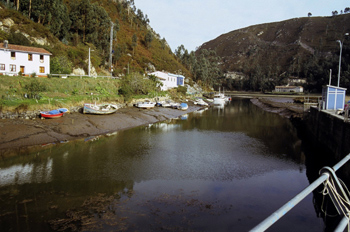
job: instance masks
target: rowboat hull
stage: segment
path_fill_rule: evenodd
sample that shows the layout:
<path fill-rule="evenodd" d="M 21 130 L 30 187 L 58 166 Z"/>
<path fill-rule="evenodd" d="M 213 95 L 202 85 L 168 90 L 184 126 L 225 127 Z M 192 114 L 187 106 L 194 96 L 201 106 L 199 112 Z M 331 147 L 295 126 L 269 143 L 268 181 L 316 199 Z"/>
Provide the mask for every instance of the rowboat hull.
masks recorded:
<path fill-rule="evenodd" d="M 148 109 L 153 108 L 155 107 L 156 103 L 150 102 L 139 102 L 138 104 L 137 102 L 137 107 L 140 108 Z"/>
<path fill-rule="evenodd" d="M 46 111 L 40 112 L 41 116 L 41 117 L 46 118 L 50 118 L 50 119 L 62 117 L 64 113 L 69 112 L 69 110 L 65 108 L 61 108 L 56 110 Z"/>
<path fill-rule="evenodd" d="M 116 112 L 118 108 L 115 106 L 110 104 L 98 105 L 86 103 L 85 105 L 84 103 L 83 112 L 85 114 L 91 114 L 104 115 L 111 114 Z"/>
<path fill-rule="evenodd" d="M 63 112 L 61 113 L 62 112 L 55 114 L 50 114 L 49 111 L 44 111 L 46 112 L 41 112 L 41 117 L 53 119 L 53 118 L 57 118 L 62 117 L 64 113 Z"/>

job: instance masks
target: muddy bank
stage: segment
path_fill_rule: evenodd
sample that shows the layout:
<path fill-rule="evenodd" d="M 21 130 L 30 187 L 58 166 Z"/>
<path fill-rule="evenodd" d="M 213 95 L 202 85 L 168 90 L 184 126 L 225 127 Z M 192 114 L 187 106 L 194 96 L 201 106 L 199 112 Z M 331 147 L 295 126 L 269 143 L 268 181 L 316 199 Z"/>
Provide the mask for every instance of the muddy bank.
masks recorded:
<path fill-rule="evenodd" d="M 47 119 L 43 120 L 39 118 L 31 119 L 20 118 L 14 119 L 0 119 L 0 155 L 1 159 L 11 156 L 30 152 L 63 143 L 80 140 L 88 141 L 95 139 L 96 136 L 107 136 L 116 132 L 138 126 L 144 125 L 178 117 L 184 114 L 198 110 L 203 108 L 190 103 L 187 111 L 183 111 L 175 109 L 155 107 L 154 109 L 145 110 L 132 107 L 121 108 L 116 113 L 109 115 L 90 115 L 77 112 L 66 114 L 62 117 L 57 119 Z M 249 96 L 252 103 L 267 111 L 279 114 L 284 117 L 303 117 L 304 113 L 304 108 L 302 104 L 294 104 L 292 98 L 274 97 L 259 97 Z"/>
<path fill-rule="evenodd" d="M 37 118 L 33 120 L 23 119 L 4 119 L 0 120 L 0 154 L 1 158 L 33 151 L 58 144 L 79 140 L 93 140 L 95 136 L 103 136 L 111 134 L 115 132 L 138 126 L 144 125 L 178 117 L 184 114 L 195 111 L 202 108 L 198 106 L 189 104 L 188 110 L 184 111 L 175 109 L 155 107 L 154 109 L 140 109 L 133 107 L 120 108 L 116 113 L 109 115 L 90 115 L 77 112 L 66 114 L 63 117 L 55 119 L 41 119 Z"/>
<path fill-rule="evenodd" d="M 292 117 L 296 118 L 301 118 L 304 116 L 305 112 L 304 105 L 299 103 L 294 103 L 294 102 L 293 98 L 273 97 L 260 97 L 258 98 L 253 98 L 252 97 L 251 102 L 264 110 L 269 112 L 276 113 L 284 117 L 290 118 Z"/>

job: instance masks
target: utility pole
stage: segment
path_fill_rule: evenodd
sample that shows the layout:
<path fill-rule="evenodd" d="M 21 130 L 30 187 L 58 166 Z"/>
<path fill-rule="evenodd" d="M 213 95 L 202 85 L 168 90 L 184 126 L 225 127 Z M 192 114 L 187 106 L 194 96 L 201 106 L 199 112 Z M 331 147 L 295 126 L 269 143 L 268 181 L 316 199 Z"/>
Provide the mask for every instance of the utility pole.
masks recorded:
<path fill-rule="evenodd" d="M 113 30 L 114 24 L 115 23 L 111 22 L 111 26 L 110 37 L 110 51 L 109 62 L 109 66 L 111 74 L 112 77 L 113 68 L 112 70 L 112 53 L 113 37 Z"/>

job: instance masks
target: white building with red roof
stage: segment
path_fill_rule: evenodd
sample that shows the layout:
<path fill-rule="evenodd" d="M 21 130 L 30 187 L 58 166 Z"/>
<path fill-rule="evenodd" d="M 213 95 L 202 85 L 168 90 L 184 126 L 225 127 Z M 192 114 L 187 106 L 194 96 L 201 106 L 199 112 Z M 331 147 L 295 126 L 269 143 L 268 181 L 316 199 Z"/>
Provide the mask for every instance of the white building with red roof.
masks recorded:
<path fill-rule="evenodd" d="M 0 75 L 9 75 L 11 76 L 18 75 L 21 71 L 22 75 L 29 76 L 34 73 L 38 76 L 47 76 L 50 72 L 50 57 L 52 54 L 46 50 L 42 48 L 31 47 L 25 46 L 15 45 L 9 44 L 5 39 L 4 43 L 0 43 Z"/>

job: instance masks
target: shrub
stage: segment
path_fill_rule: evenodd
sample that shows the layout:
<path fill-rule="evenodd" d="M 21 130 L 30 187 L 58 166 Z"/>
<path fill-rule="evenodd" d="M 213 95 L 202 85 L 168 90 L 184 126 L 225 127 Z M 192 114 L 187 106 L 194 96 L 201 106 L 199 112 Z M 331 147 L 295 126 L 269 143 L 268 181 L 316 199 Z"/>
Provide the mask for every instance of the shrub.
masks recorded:
<path fill-rule="evenodd" d="M 177 92 L 181 94 L 186 95 L 187 91 L 187 87 L 183 86 L 179 86 L 177 89 Z"/>
<path fill-rule="evenodd" d="M 65 56 L 59 56 L 57 57 L 53 57 L 50 61 L 50 67 L 51 73 L 58 74 L 68 74 L 72 72 L 73 63 Z"/>
<path fill-rule="evenodd" d="M 32 98 L 39 99 L 41 98 L 40 93 L 41 92 L 45 91 L 46 89 L 45 85 L 44 85 L 37 80 L 36 79 L 32 81 L 29 84 L 25 85 L 24 89 L 28 91 L 28 98 Z"/>

